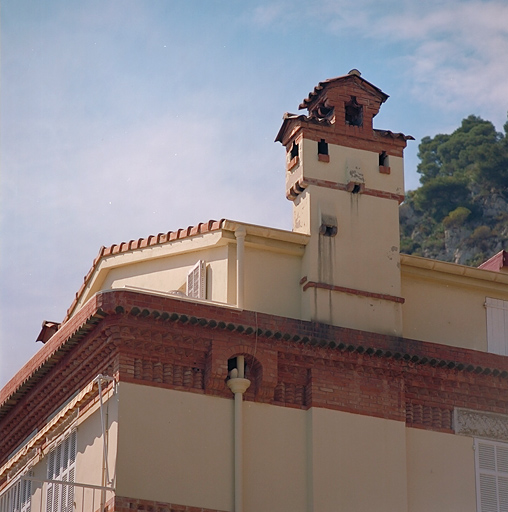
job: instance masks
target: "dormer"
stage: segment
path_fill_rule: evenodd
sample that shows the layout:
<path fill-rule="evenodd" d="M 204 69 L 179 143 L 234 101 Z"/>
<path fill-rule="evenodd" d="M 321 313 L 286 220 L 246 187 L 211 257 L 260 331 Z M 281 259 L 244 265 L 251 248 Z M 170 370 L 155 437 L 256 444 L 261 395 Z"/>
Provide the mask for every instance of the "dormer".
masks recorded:
<path fill-rule="evenodd" d="M 381 104 L 388 100 L 388 95 L 361 77 L 360 71 L 353 69 L 347 75 L 327 80 L 318 84 L 305 100 L 300 104 L 299 109 L 307 109 L 311 118 L 328 120 L 334 127 L 334 132 L 341 132 L 345 134 L 354 130 L 354 135 L 367 134 L 371 135 L 373 127 L 372 121 L 379 111 Z"/>

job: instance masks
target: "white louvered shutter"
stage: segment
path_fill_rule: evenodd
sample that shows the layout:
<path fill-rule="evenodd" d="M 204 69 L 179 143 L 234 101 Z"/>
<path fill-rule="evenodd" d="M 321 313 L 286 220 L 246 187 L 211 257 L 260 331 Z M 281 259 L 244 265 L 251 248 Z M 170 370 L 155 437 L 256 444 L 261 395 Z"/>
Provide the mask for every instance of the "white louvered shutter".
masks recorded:
<path fill-rule="evenodd" d="M 191 270 L 188 274 L 187 279 L 187 296 L 192 297 L 190 298 L 206 299 L 206 261 L 199 260 L 196 264 Z"/>
<path fill-rule="evenodd" d="M 48 469 L 47 474 L 49 480 L 58 480 L 64 482 L 74 483 L 76 455 L 76 431 L 74 430 L 50 452 L 48 460 Z M 47 491 L 47 512 L 73 512 L 74 492 L 73 486 L 65 485 L 61 485 L 57 483 L 49 483 Z"/>
<path fill-rule="evenodd" d="M 508 355 L 508 301 L 490 298 L 487 297 L 485 303 L 487 314 L 487 330 L 488 352 L 503 355 Z"/>
<path fill-rule="evenodd" d="M 31 512 L 31 481 L 22 479 L 20 483 L 20 503 L 19 512 Z M 31 470 L 26 476 L 32 476 Z"/>
<path fill-rule="evenodd" d="M 5 492 L 0 495 L 0 512 L 30 512 L 31 508 L 31 481 L 23 478 L 23 476 L 33 476 L 33 472 L 29 471 L 21 477 Z"/>
<path fill-rule="evenodd" d="M 476 452 L 477 505 L 478 512 L 508 512 L 508 445 L 484 440 L 476 440 L 475 444 Z"/>

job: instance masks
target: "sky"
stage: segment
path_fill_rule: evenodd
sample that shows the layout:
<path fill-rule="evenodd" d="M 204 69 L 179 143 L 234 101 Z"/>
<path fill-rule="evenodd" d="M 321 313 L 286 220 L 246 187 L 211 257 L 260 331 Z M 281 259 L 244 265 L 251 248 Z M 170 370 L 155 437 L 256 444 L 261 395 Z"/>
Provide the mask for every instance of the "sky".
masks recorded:
<path fill-rule="evenodd" d="M 3 0 L 0 9 L 1 51 L 0 90 L 0 388 L 43 346 L 35 342 L 43 320 L 61 321 L 101 247 L 222 218 L 291 230 L 291 203 L 285 199 L 285 150 L 274 140 L 285 112 L 298 112 L 298 105 L 319 82 L 359 68 L 363 77 L 391 96 L 373 122 L 375 127 L 414 136 L 405 153 L 406 191 L 419 187 L 417 148 L 422 137 L 451 132 L 471 113 L 491 121 L 502 132 L 508 109 L 508 3 L 504 0 L 320 0 L 274 0 L 241 2 L 226 0 Z"/>

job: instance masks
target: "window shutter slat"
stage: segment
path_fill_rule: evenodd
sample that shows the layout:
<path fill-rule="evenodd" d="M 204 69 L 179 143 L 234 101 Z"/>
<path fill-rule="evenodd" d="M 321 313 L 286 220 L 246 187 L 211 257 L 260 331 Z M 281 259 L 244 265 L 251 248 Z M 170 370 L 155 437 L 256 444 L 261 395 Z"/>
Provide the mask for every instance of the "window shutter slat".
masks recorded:
<path fill-rule="evenodd" d="M 475 444 L 476 456 L 475 454 L 476 466 L 477 492 L 477 507 L 479 512 L 508 512 L 508 444 L 504 443 L 485 440 L 480 440 L 476 439 Z"/>
<path fill-rule="evenodd" d="M 500 512 L 508 512 L 508 477 L 499 477 L 498 480 L 499 505 Z"/>
<path fill-rule="evenodd" d="M 496 459 L 497 469 L 499 472 L 506 473 L 508 477 L 508 447 L 498 446 L 496 450 Z"/>
<path fill-rule="evenodd" d="M 77 435 L 75 429 L 49 453 L 47 466 L 48 479 L 71 483 L 75 482 L 74 481 L 77 447 Z M 74 499 L 74 487 L 55 483 L 49 483 L 47 490 L 47 505 L 46 512 L 72 512 Z M 30 510 L 25 511 L 30 512 Z"/>
<path fill-rule="evenodd" d="M 480 476 L 480 484 L 481 506 L 481 512 L 498 512 L 497 499 L 497 484 L 495 475 L 482 474 Z"/>
<path fill-rule="evenodd" d="M 487 470 L 494 471 L 496 470 L 495 457 L 495 449 L 493 445 L 482 442 L 479 442 L 478 446 L 479 452 L 479 466 L 481 470 Z"/>
<path fill-rule="evenodd" d="M 192 298 L 206 299 L 206 261 L 199 260 L 195 266 L 190 270 L 187 276 L 187 295 Z"/>

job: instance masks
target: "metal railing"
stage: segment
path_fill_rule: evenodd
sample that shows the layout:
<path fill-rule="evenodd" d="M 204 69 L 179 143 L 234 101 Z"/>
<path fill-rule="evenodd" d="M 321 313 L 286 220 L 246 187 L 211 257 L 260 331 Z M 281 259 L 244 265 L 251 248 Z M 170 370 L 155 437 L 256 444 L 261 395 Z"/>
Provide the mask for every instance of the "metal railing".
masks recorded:
<path fill-rule="evenodd" d="M 0 512 L 103 512 L 107 505 L 116 493 L 113 488 L 101 486 L 56 480 L 44 480 L 25 475 L 15 481 L 0 493 Z"/>

